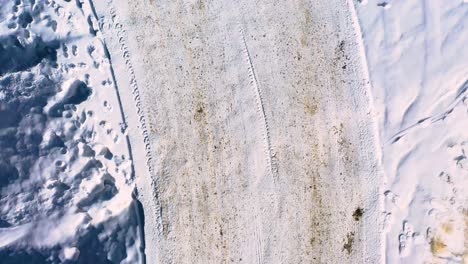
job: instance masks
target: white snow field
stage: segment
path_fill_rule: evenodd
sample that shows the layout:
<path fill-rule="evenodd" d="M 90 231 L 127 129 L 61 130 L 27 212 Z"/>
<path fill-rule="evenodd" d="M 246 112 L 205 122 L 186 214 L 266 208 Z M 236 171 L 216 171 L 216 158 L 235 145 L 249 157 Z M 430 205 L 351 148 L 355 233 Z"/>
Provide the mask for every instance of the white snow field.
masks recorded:
<path fill-rule="evenodd" d="M 139 263 L 144 259 L 140 219 L 138 211 L 142 209 L 132 197 L 135 177 L 129 152 L 125 121 L 121 111 L 110 61 L 89 2 L 74 1 L 4 0 L 0 2 L 0 263 Z"/>
<path fill-rule="evenodd" d="M 356 3 L 361 25 L 371 80 L 379 129 L 385 175 L 383 192 L 385 217 L 383 253 L 386 263 L 468 263 L 468 163 L 466 153 L 468 149 L 468 47 L 468 3 L 461 0 L 446 1 L 440 0 L 418 1 L 388 1 L 387 5 L 376 5 L 383 2 Z"/>
<path fill-rule="evenodd" d="M 461 0 L 284 0 L 0 0 L 0 264 L 37 263 L 468 263 L 468 178 L 466 150 L 468 142 L 468 2 Z"/>

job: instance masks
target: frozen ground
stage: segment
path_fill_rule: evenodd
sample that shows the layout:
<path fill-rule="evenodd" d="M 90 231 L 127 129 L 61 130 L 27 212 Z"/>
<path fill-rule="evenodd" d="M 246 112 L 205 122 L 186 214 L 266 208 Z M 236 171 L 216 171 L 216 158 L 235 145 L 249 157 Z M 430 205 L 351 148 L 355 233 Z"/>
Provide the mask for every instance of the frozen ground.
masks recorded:
<path fill-rule="evenodd" d="M 144 256 L 141 250 L 142 240 L 138 215 L 139 205 L 132 197 L 134 186 L 134 175 L 128 149 L 125 127 L 109 59 L 88 1 L 51 1 L 17 0 L 13 1 L 0 1 L 0 263 L 136 263 L 142 261 Z"/>
<path fill-rule="evenodd" d="M 468 4 L 464 1 L 423 0 L 419 1 L 358 1 L 356 6 L 360 20 L 370 73 L 381 142 L 385 175 L 383 192 L 385 217 L 383 254 L 387 263 L 468 263 L 468 166 L 466 152 L 468 148 L 468 98 Z"/>

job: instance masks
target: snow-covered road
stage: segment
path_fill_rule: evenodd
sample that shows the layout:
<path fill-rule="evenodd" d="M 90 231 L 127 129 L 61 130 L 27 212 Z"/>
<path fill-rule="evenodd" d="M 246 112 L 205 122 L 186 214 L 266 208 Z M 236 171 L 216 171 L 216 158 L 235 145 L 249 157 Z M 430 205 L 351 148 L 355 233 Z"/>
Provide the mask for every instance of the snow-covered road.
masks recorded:
<path fill-rule="evenodd" d="M 120 60 L 117 81 L 120 90 L 133 91 L 135 102 L 131 102 L 131 93 L 123 100 L 137 105 L 138 113 L 131 118 L 142 122 L 129 122 L 130 127 L 140 125 L 140 139 L 131 139 L 136 158 L 135 167 L 149 170 L 148 179 L 141 178 L 137 184 L 145 210 L 145 231 L 147 260 L 158 263 L 209 263 L 232 262 L 261 263 L 297 263 L 301 262 L 332 263 L 362 262 L 375 263 L 380 260 L 379 191 L 379 153 L 375 151 L 374 132 L 362 46 L 357 31 L 357 20 L 344 1 L 299 1 L 276 3 L 269 1 L 122 1 L 96 2 L 96 8 L 113 61 Z"/>

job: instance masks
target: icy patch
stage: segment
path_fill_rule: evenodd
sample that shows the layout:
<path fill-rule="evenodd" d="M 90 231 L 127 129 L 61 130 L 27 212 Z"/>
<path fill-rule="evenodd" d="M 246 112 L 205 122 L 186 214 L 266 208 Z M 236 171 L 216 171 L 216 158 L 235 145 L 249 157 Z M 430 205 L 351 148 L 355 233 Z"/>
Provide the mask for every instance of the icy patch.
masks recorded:
<path fill-rule="evenodd" d="M 1 263 L 139 263 L 144 259 L 138 212 L 138 202 L 131 196 L 134 189 L 134 176 L 123 119 L 106 49 L 101 39 L 89 2 L 73 1 L 3 1 L 0 5 L 0 246 Z"/>

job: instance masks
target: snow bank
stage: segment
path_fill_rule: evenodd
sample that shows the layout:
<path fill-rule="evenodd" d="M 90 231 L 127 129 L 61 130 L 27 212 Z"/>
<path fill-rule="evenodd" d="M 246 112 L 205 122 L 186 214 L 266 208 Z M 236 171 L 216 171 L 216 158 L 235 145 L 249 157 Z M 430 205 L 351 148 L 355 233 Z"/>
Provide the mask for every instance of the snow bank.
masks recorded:
<path fill-rule="evenodd" d="M 468 51 L 466 47 L 468 40 L 468 5 L 463 1 L 432 1 L 358 1 L 356 5 L 362 29 L 379 123 L 380 139 L 382 143 L 384 169 L 386 175 L 383 193 L 385 221 L 385 261 L 389 263 L 466 263 L 468 259 L 466 244 L 467 239 L 468 203 L 468 167 L 466 154 L 468 141 L 467 97 L 468 83 Z"/>
<path fill-rule="evenodd" d="M 18 1 L 1 1 L 0 8 L 0 257 L 3 263 L 73 263 L 135 263 L 143 261 L 142 242 L 139 219 L 139 204 L 132 196 L 135 178 L 127 140 L 125 119 L 122 112 L 109 58 L 89 2 L 75 1 Z"/>

